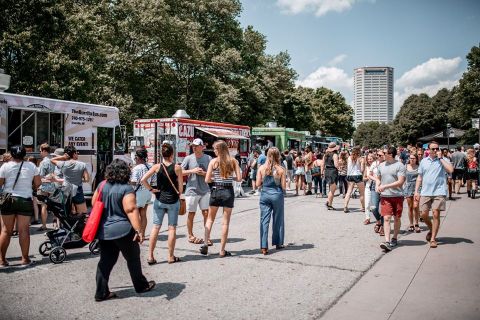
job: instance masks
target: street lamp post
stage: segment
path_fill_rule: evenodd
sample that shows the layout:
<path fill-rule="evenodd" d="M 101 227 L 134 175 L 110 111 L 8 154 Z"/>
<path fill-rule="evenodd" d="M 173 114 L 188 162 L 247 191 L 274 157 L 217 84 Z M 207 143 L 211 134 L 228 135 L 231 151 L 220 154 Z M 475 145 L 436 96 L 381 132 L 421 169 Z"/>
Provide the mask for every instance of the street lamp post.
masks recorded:
<path fill-rule="evenodd" d="M 449 123 L 447 123 L 447 142 L 449 153 L 450 151 L 450 140 L 449 142 L 450 136 L 451 124 Z"/>

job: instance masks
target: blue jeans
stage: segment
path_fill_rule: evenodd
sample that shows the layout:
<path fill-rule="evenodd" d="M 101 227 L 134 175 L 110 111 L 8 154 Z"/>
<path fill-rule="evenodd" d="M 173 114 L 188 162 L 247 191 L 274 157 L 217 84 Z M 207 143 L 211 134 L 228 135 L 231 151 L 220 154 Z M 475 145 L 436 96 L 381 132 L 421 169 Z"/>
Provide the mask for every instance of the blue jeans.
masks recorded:
<path fill-rule="evenodd" d="M 322 180 L 321 176 L 313 176 L 313 185 L 315 194 L 317 194 L 317 192 L 318 190 L 320 194 L 324 193 L 321 191 L 323 190 L 322 186 L 323 178 Z"/>
<path fill-rule="evenodd" d="M 272 237 L 272 245 L 284 245 L 284 197 L 283 192 L 267 193 L 262 191 L 260 199 L 260 209 L 261 213 L 260 222 L 260 244 L 261 248 L 268 248 L 268 234 L 270 219 L 273 216 Z"/>
<path fill-rule="evenodd" d="M 155 199 L 153 209 L 153 225 L 161 225 L 165 214 L 166 212 L 168 216 L 168 226 L 177 226 L 180 203 L 179 201 L 173 204 L 165 204 Z"/>
<path fill-rule="evenodd" d="M 371 192 L 371 198 L 370 203 L 371 207 L 371 211 L 377 221 L 381 221 L 382 226 L 384 221 L 384 220 L 380 213 L 380 207 L 379 209 L 380 203 L 380 193 L 377 193 L 374 188 L 373 189 Z"/>

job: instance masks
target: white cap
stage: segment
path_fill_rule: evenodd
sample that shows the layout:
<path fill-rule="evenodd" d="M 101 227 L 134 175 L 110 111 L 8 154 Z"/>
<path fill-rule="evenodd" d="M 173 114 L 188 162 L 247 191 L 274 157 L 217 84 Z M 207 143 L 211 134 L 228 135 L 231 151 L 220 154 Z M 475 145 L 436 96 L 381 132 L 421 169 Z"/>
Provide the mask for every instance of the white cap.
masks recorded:
<path fill-rule="evenodd" d="M 192 145 L 199 146 L 203 146 L 203 141 L 199 138 L 197 138 L 193 140 Z"/>
<path fill-rule="evenodd" d="M 474 143 L 474 147 L 475 149 L 479 149 L 480 148 L 480 144 L 476 143 L 475 145 Z"/>

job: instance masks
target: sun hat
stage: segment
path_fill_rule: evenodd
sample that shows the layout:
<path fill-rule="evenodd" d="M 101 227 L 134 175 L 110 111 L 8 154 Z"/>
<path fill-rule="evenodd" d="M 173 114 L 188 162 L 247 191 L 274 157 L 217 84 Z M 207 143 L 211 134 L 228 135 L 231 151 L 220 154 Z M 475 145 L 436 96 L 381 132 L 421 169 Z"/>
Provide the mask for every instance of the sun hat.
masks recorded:
<path fill-rule="evenodd" d="M 337 146 L 335 142 L 330 142 L 326 151 L 327 152 L 333 152 L 339 150 L 339 146 Z"/>
<path fill-rule="evenodd" d="M 53 156 L 63 156 L 65 153 L 63 148 L 56 148 L 54 152 L 50 154 Z"/>

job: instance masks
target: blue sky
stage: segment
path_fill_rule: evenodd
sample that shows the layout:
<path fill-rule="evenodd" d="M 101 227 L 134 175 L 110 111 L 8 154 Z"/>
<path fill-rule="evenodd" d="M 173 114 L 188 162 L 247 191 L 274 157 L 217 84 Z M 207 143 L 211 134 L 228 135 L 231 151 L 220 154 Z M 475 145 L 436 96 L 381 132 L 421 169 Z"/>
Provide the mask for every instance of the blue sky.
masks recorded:
<path fill-rule="evenodd" d="M 350 104 L 353 99 L 353 69 L 362 66 L 390 66 L 395 68 L 395 105 L 397 111 L 401 104 L 410 94 L 423 92 L 433 95 L 443 87 L 450 88 L 457 83 L 467 66 L 465 57 L 472 47 L 480 43 L 480 1 L 472 0 L 283 0 L 242 0 L 243 10 L 240 20 L 243 26 L 251 25 L 266 36 L 268 41 L 267 52 L 273 54 L 283 51 L 288 51 L 292 59 L 292 66 L 299 74 L 297 84 L 310 87 L 324 86 L 341 92 Z"/>

